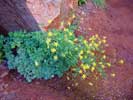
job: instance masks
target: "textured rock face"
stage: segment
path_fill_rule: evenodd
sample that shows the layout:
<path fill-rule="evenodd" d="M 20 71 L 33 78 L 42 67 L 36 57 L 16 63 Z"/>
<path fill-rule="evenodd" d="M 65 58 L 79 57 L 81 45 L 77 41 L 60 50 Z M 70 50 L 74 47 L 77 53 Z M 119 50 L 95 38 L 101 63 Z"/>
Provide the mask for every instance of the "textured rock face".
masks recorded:
<path fill-rule="evenodd" d="M 33 31 L 37 30 L 44 29 L 50 26 L 51 23 L 51 21 L 54 26 L 54 23 L 58 23 L 61 21 L 66 19 L 67 16 L 68 18 L 69 13 L 74 10 L 74 9 L 77 5 L 77 0 L 0 0 L 0 26 L 1 26 L 9 32 L 10 31 L 25 30 L 29 31 Z"/>

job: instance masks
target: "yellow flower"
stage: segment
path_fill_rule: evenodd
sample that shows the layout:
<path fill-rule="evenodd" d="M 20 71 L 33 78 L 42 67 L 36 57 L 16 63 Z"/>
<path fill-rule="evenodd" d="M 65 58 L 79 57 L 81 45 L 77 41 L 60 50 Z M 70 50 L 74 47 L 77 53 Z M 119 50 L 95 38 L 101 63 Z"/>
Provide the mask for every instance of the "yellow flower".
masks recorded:
<path fill-rule="evenodd" d="M 74 42 L 77 42 L 79 40 L 76 38 L 75 37 Z"/>
<path fill-rule="evenodd" d="M 111 65 L 111 63 L 106 63 L 109 68 Z"/>
<path fill-rule="evenodd" d="M 51 41 L 51 39 L 49 38 L 48 39 L 47 37 L 46 42 L 48 45 Z"/>
<path fill-rule="evenodd" d="M 61 26 L 65 25 L 64 24 L 63 20 L 61 23 Z"/>
<path fill-rule="evenodd" d="M 81 50 L 80 53 L 81 56 L 83 54 L 83 50 Z"/>
<path fill-rule="evenodd" d="M 72 68 L 72 71 L 76 71 L 76 69 L 74 68 Z"/>
<path fill-rule="evenodd" d="M 90 68 L 91 67 L 87 65 L 89 64 L 82 64 L 84 65 L 80 65 L 82 66 L 84 70 L 86 70 Z"/>
<path fill-rule="evenodd" d="M 95 36 L 93 36 L 88 40 L 93 41 L 97 40 L 96 39 Z"/>
<path fill-rule="evenodd" d="M 72 17 L 73 19 L 76 18 L 75 14 L 73 14 Z"/>
<path fill-rule="evenodd" d="M 56 51 L 55 47 L 54 49 L 53 47 L 51 50 L 52 53 L 55 53 Z"/>
<path fill-rule="evenodd" d="M 100 46 L 102 42 L 100 41 L 98 41 L 98 43 Z"/>
<path fill-rule="evenodd" d="M 84 40 L 83 43 L 86 44 L 87 44 L 87 40 Z"/>
<path fill-rule="evenodd" d="M 48 36 L 51 37 L 53 35 L 52 32 L 48 32 Z"/>
<path fill-rule="evenodd" d="M 86 77 L 85 73 L 84 75 L 83 73 L 82 78 L 85 79 Z"/>
<path fill-rule="evenodd" d="M 58 56 L 55 55 L 54 58 L 54 60 L 58 60 Z"/>
<path fill-rule="evenodd" d="M 96 67 L 91 67 L 91 72 L 94 72 L 95 68 Z"/>
<path fill-rule="evenodd" d="M 52 21 L 53 20 L 48 20 L 49 25 Z"/>
<path fill-rule="evenodd" d="M 95 68 L 97 64 L 96 63 L 96 62 L 93 62 L 92 64 Z"/>
<path fill-rule="evenodd" d="M 54 46 L 57 47 L 58 45 L 58 43 L 56 42 L 54 42 Z"/>
<path fill-rule="evenodd" d="M 79 70 L 79 73 L 82 74 L 84 72 L 81 70 Z"/>
<path fill-rule="evenodd" d="M 120 64 L 124 64 L 124 60 L 123 59 L 119 60 L 118 64 L 119 63 Z"/>
<path fill-rule="evenodd" d="M 89 46 L 92 47 L 92 43 L 90 43 Z"/>
<path fill-rule="evenodd" d="M 79 57 L 81 61 L 83 58 L 83 56 L 81 55 Z"/>
<path fill-rule="evenodd" d="M 88 54 L 92 52 L 90 51 L 89 49 L 87 52 Z"/>
<path fill-rule="evenodd" d="M 106 55 L 102 55 L 104 56 L 101 58 L 106 59 Z"/>
<path fill-rule="evenodd" d="M 97 48 L 99 45 L 100 44 L 94 43 L 94 46 Z"/>
<path fill-rule="evenodd" d="M 82 63 L 81 66 L 82 67 L 85 65 Z"/>
<path fill-rule="evenodd" d="M 106 39 L 104 39 L 101 41 L 105 44 L 107 42 Z"/>
<path fill-rule="evenodd" d="M 98 78 L 99 77 L 95 76 L 95 79 L 98 80 Z"/>
<path fill-rule="evenodd" d="M 101 65 L 101 66 L 104 70 L 105 66 L 105 65 Z"/>
<path fill-rule="evenodd" d="M 69 32 L 69 36 L 72 36 L 74 34 L 71 32 Z"/>
<path fill-rule="evenodd" d="M 95 55 L 94 52 L 89 53 L 93 56 Z"/>
<path fill-rule="evenodd" d="M 100 65 L 104 64 L 102 63 L 104 62 L 99 62 Z"/>
<path fill-rule="evenodd" d="M 64 28 L 64 31 L 66 32 L 70 31 L 66 28 Z"/>
<path fill-rule="evenodd" d="M 38 67 L 39 65 L 39 64 L 36 60 L 35 62 L 35 66 Z"/>

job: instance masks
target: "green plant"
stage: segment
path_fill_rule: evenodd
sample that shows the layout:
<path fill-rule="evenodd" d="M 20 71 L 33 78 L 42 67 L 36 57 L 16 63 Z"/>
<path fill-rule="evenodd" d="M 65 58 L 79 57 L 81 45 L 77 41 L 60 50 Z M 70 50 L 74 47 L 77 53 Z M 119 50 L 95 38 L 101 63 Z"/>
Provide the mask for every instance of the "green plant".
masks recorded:
<path fill-rule="evenodd" d="M 47 32 L 31 32 L 33 33 L 19 32 L 9 33 L 9 37 L 7 37 L 6 42 L 4 48 L 6 58 L 8 61 L 8 65 L 9 69 L 17 69 L 19 73 L 25 77 L 28 82 L 31 82 L 33 78 L 34 79 L 38 79 L 42 78 L 46 79 L 50 79 L 56 75 L 60 77 L 64 74 L 63 73 L 70 69 L 71 66 L 75 66 L 77 64 L 78 60 L 78 50 L 76 50 L 74 49 L 78 47 L 78 44 L 74 44 L 73 42 L 75 38 L 75 35 L 73 34 L 73 30 L 69 29 L 59 30 L 54 30 Z"/>
<path fill-rule="evenodd" d="M 105 5 L 105 0 L 92 0 L 92 1 L 96 6 L 103 7 L 104 9 Z"/>
<path fill-rule="evenodd" d="M 5 57 L 7 60 L 9 70 L 10 69 L 17 69 L 18 72 L 25 77 L 28 82 L 30 82 L 34 79 L 50 79 L 55 76 L 62 77 L 66 71 L 67 73 L 68 69 L 71 73 L 72 70 L 74 72 L 72 73 L 74 76 L 81 75 L 81 76 L 84 80 L 89 74 L 97 71 L 98 72 L 102 75 L 104 76 L 105 72 L 104 71 L 104 67 L 105 69 L 108 65 L 110 68 L 111 64 L 110 63 L 106 61 L 106 56 L 104 52 L 104 49 L 106 42 L 105 36 L 102 40 L 98 35 L 91 36 L 89 40 L 90 41 L 88 41 L 81 36 L 76 37 L 74 34 L 74 28 L 75 27 L 71 26 L 69 28 L 65 28 L 62 30 L 51 30 L 47 32 L 33 32 L 29 33 L 25 32 L 11 32 L 8 37 L 5 37 L 4 46 Z"/>
<path fill-rule="evenodd" d="M 78 0 L 78 4 L 79 6 L 86 3 L 88 1 L 86 0 Z"/>

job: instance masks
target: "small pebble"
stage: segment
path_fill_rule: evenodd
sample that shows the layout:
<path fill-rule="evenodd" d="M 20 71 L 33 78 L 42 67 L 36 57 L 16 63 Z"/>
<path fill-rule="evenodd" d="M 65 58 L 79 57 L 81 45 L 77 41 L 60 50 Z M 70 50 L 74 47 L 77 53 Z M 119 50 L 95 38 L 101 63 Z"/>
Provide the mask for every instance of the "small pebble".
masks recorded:
<path fill-rule="evenodd" d="M 123 63 L 124 65 L 124 60 L 122 59 L 117 62 L 122 65 Z"/>
<path fill-rule="evenodd" d="M 78 83 L 75 83 L 75 86 L 78 86 Z"/>
<path fill-rule="evenodd" d="M 66 88 L 69 90 L 72 88 L 69 86 Z"/>
<path fill-rule="evenodd" d="M 93 83 L 91 82 L 87 83 L 91 86 L 93 86 Z"/>
<path fill-rule="evenodd" d="M 117 75 L 114 73 L 112 73 L 111 76 L 114 77 Z"/>

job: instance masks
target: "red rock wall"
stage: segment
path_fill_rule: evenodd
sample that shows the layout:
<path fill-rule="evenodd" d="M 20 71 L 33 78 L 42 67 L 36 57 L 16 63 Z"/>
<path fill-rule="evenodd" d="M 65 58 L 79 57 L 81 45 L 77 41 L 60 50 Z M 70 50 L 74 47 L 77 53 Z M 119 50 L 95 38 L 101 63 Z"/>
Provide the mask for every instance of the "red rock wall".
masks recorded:
<path fill-rule="evenodd" d="M 48 27 L 51 24 L 47 22 L 50 21 L 48 20 L 55 22 L 53 23 L 57 23 L 62 20 L 68 16 L 69 12 L 71 12 L 77 5 L 77 0 L 0 0 L 0 26 L 1 26 L 9 32 L 10 31 L 24 30 L 31 31 L 41 30 Z M 60 19 L 60 20 L 53 21 L 58 18 Z M 55 21 L 59 21 L 57 22 Z"/>

